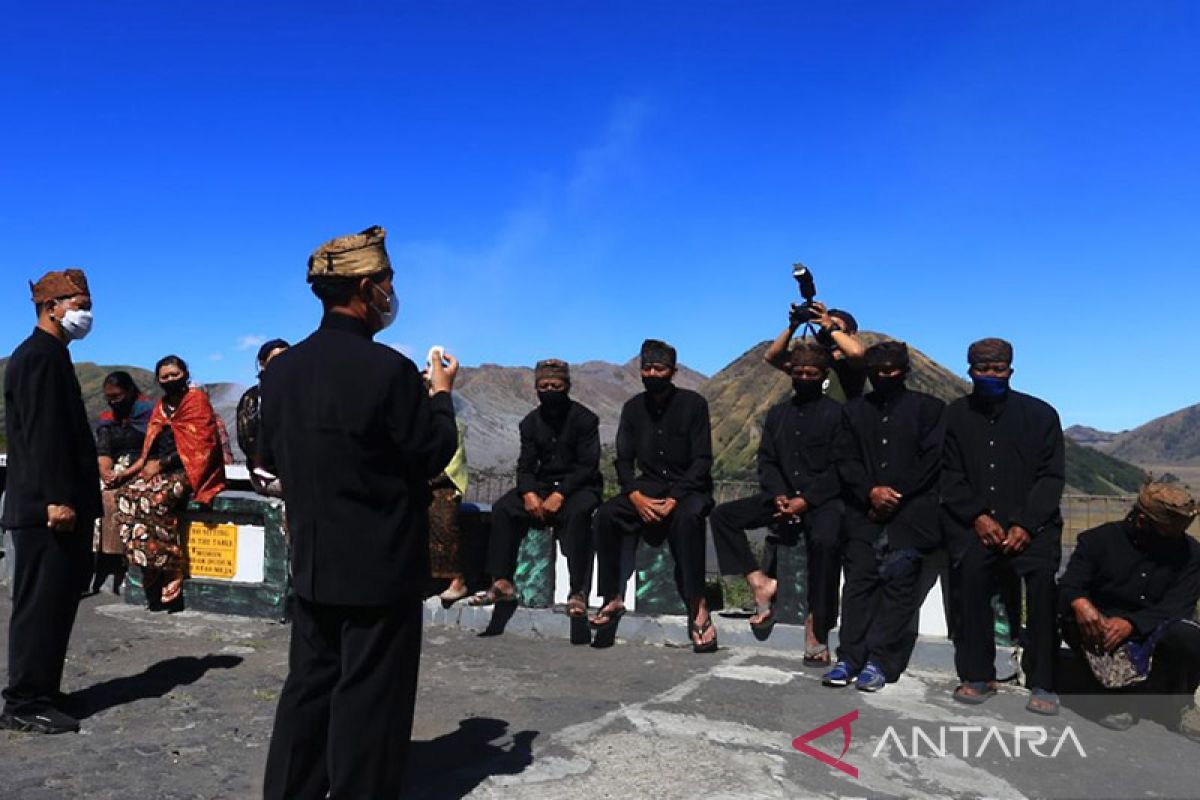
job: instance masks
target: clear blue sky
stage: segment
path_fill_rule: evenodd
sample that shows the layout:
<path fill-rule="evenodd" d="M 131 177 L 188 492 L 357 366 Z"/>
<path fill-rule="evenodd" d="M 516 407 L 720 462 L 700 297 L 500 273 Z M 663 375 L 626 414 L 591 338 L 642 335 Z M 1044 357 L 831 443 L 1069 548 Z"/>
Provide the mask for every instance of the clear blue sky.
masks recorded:
<path fill-rule="evenodd" d="M 684 362 L 710 374 L 782 327 L 795 287 L 788 269 L 797 258 L 813 266 L 822 297 L 959 370 L 972 339 L 1002 334 L 1017 343 L 1017 386 L 1056 403 L 1065 421 L 1118 430 L 1200 400 L 1195 318 L 1200 249 L 1200 5 L 1187 2 L 830 2 L 826 3 L 626 2 L 214 3 L 96 2 L 9 5 L 0 50 L 2 291 L 0 350 L 10 351 L 33 323 L 25 283 L 45 269 L 79 265 L 90 274 L 98 312 L 94 335 L 73 349 L 77 360 L 147 365 L 170 350 L 189 358 L 198 379 L 249 381 L 258 337 L 304 337 L 320 313 L 303 280 L 306 256 L 322 240 L 378 223 L 386 227 L 402 300 L 401 318 L 381 339 L 418 354 L 441 342 L 469 363 L 527 364 L 540 357 L 627 359 L 647 334 L 675 342 Z"/>

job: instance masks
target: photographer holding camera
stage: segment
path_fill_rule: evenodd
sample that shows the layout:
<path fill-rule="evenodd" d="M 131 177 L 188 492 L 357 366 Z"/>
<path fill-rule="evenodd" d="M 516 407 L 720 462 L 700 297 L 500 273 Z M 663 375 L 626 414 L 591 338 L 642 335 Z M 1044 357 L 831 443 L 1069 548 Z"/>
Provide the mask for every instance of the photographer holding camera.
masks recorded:
<path fill-rule="evenodd" d="M 789 370 L 789 349 L 796 332 L 803 327 L 808 331 L 816 328 L 813 339 L 829 350 L 832 360 L 832 376 L 825 394 L 840 403 L 861 396 L 865 388 L 866 374 L 863 358 L 866 349 L 857 336 L 858 323 L 850 313 L 839 309 L 828 309 L 825 304 L 815 299 L 815 284 L 811 271 L 801 264 L 795 264 L 792 275 L 796 278 L 805 303 L 793 304 L 789 313 L 789 325 L 771 343 L 764 355 L 765 362 L 785 373 Z"/>

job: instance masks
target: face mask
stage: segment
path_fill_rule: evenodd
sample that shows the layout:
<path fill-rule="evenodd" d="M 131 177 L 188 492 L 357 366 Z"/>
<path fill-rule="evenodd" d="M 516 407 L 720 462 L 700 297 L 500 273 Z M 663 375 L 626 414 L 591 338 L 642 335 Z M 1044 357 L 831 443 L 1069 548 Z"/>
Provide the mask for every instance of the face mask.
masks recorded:
<path fill-rule="evenodd" d="M 83 340 L 91 330 L 93 322 L 93 314 L 91 310 L 75 309 L 68 309 L 63 315 L 60 324 L 69 340 Z"/>
<path fill-rule="evenodd" d="M 160 381 L 158 385 L 165 395 L 169 397 L 180 395 L 187 391 L 188 385 L 187 378 L 179 378 L 167 381 Z"/>
<path fill-rule="evenodd" d="M 646 391 L 653 395 L 661 394 L 667 390 L 672 386 L 671 379 L 667 377 L 651 376 L 644 376 L 641 380 Z"/>
<path fill-rule="evenodd" d="M 385 311 L 371 304 L 371 306 L 380 316 L 380 331 L 385 329 L 392 325 L 398 316 L 399 301 L 394 286 L 386 295 L 388 302 L 387 310 Z M 382 294 L 382 288 L 372 282 L 372 287 Z"/>
<path fill-rule="evenodd" d="M 995 376 L 971 375 L 974 386 L 974 394 L 981 399 L 991 401 L 1002 399 L 1007 393 L 1009 389 L 1009 379 Z"/>
<path fill-rule="evenodd" d="M 564 410 L 571 403 L 567 391 L 538 391 L 537 394 L 541 406 L 548 411 L 556 412 Z"/>
<path fill-rule="evenodd" d="M 115 418 L 122 419 L 128 416 L 133 406 L 133 398 L 126 398 L 118 401 L 109 403 L 110 407 L 113 410 Z"/>
<path fill-rule="evenodd" d="M 814 400 L 821 396 L 824 380 L 800 379 L 793 379 L 792 384 L 795 395 L 799 400 Z"/>
<path fill-rule="evenodd" d="M 903 389 L 905 385 L 905 377 L 903 374 L 893 377 L 884 377 L 873 373 L 870 378 L 873 389 L 883 395 L 889 395 L 894 394 Z"/>

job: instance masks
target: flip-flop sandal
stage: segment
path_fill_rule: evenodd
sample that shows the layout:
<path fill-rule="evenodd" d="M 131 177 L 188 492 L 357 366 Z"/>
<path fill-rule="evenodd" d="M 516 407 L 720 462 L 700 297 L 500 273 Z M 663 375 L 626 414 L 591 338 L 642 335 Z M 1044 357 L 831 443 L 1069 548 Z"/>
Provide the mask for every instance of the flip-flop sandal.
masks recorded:
<path fill-rule="evenodd" d="M 1060 709 L 1060 701 L 1056 693 L 1034 688 L 1026 706 L 1026 710 L 1039 715 L 1048 716 L 1058 716 Z"/>
<path fill-rule="evenodd" d="M 566 609 L 567 616 L 573 619 L 586 618 L 587 614 L 587 606 L 585 601 L 581 598 L 577 596 L 568 598 Z"/>
<path fill-rule="evenodd" d="M 830 653 L 827 645 L 819 645 L 818 647 L 804 651 L 803 664 L 808 667 L 826 667 L 830 665 L 831 661 Z"/>
<path fill-rule="evenodd" d="M 773 607 L 769 605 L 765 607 L 756 606 L 755 611 L 755 615 L 760 617 L 759 622 L 749 622 L 752 631 L 758 634 L 768 634 L 773 628 L 777 621 L 773 612 Z"/>
<path fill-rule="evenodd" d="M 605 631 L 614 628 L 620 619 L 626 612 L 626 608 L 622 607 L 617 609 L 607 610 L 603 608 L 594 616 L 588 620 L 589 626 L 595 631 Z M 606 617 L 605 622 L 596 622 L 599 617 Z"/>
<path fill-rule="evenodd" d="M 710 653 L 718 651 L 718 642 L 716 634 L 712 640 L 706 643 L 700 643 L 696 641 L 696 637 L 703 638 L 707 631 L 713 628 L 712 620 L 710 615 L 703 625 L 695 626 L 689 618 L 689 634 L 693 641 L 693 653 Z"/>
<path fill-rule="evenodd" d="M 994 682 L 974 681 L 961 683 L 953 692 L 953 698 L 959 702 L 971 705 L 981 705 L 998 693 Z"/>
<path fill-rule="evenodd" d="M 496 591 L 494 587 L 482 592 L 478 593 L 472 596 L 468 601 L 468 605 L 477 607 L 494 605 L 517 602 L 517 596 L 515 591 L 507 593 L 501 593 Z"/>
<path fill-rule="evenodd" d="M 439 594 L 440 601 L 443 607 L 447 609 L 451 607 L 457 602 L 465 598 L 471 593 L 465 589 L 457 593 L 452 593 L 447 590 Z"/>

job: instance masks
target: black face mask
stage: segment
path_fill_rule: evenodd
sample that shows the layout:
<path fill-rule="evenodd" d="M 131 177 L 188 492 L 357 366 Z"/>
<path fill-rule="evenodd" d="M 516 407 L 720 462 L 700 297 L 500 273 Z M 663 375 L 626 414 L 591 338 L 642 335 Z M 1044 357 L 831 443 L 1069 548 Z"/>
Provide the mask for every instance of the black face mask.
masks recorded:
<path fill-rule="evenodd" d="M 653 395 L 658 395 L 664 393 L 672 386 L 671 379 L 667 377 L 651 376 L 644 376 L 641 380 L 646 391 Z"/>
<path fill-rule="evenodd" d="M 186 378 L 179 378 L 167 381 L 159 381 L 159 386 L 165 396 L 170 397 L 180 396 L 187 391 L 188 386 L 188 382 Z"/>
<path fill-rule="evenodd" d="M 114 415 L 118 419 L 123 419 L 129 416 L 133 406 L 134 402 L 133 398 L 129 397 L 117 401 L 109 402 L 110 407 Z"/>
<path fill-rule="evenodd" d="M 870 377 L 871 384 L 874 390 L 885 396 L 895 394 L 904 389 L 906 376 L 902 375 L 894 377 L 884 377 L 873 373 Z"/>
<path fill-rule="evenodd" d="M 824 380 L 802 379 L 792 379 L 792 385 L 796 398 L 803 401 L 815 400 L 821 396 Z"/>
<path fill-rule="evenodd" d="M 548 391 L 537 391 L 538 400 L 542 408 L 546 411 L 552 413 L 560 413 L 566 410 L 569 406 L 571 402 L 567 391 L 550 390 Z"/>

